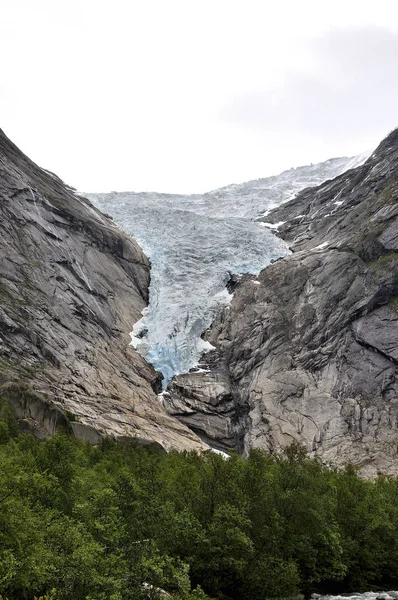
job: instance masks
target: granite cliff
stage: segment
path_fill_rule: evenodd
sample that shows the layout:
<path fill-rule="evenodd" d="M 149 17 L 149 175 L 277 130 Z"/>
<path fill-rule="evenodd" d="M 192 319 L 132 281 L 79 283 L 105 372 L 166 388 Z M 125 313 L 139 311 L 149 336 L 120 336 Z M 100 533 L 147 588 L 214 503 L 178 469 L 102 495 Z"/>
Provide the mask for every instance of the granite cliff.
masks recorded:
<path fill-rule="evenodd" d="M 161 445 L 165 449 L 199 449 L 204 445 L 190 430 L 165 412 L 158 399 L 159 376 L 129 344 L 132 326 L 147 303 L 150 272 L 149 262 L 137 244 L 115 226 L 110 218 L 104 215 L 53 174 L 40 168 L 27 158 L 0 130 L 0 396 L 6 397 L 16 412 L 23 428 L 45 437 L 59 431 L 67 431 L 95 443 L 105 434 L 119 439 L 134 438 L 141 442 Z"/>
<path fill-rule="evenodd" d="M 154 193 L 115 192 L 89 195 L 90 200 L 101 210 L 112 215 L 116 223 L 127 233 L 137 240 L 151 261 L 151 278 L 149 307 L 144 317 L 134 328 L 134 345 L 143 357 L 164 375 L 164 383 L 177 374 L 185 373 L 196 366 L 206 347 L 201 336 L 214 320 L 220 307 L 230 301 L 226 285 L 232 273 L 258 273 L 273 261 L 290 253 L 286 243 L 274 235 L 269 228 L 261 226 L 254 220 L 309 186 L 315 186 L 344 172 L 366 157 L 333 158 L 321 163 L 293 168 L 273 176 L 229 186 L 203 194 L 184 195 Z"/>
<path fill-rule="evenodd" d="M 365 477 L 379 473 L 398 474 L 398 169 L 398 130 L 394 130 L 364 164 L 316 187 L 305 190 L 290 201 L 271 211 L 263 220 L 274 225 L 278 236 L 288 242 L 293 254 L 275 262 L 255 277 L 236 278 L 234 297 L 230 306 L 223 308 L 205 337 L 216 349 L 202 358 L 203 371 L 175 377 L 168 388 L 167 409 L 214 446 L 226 450 L 234 448 L 243 453 L 254 447 L 263 447 L 274 453 L 295 440 L 304 444 L 310 452 L 321 457 L 326 464 L 341 465 L 349 461 L 360 466 Z"/>
<path fill-rule="evenodd" d="M 276 453 L 296 439 L 329 465 L 358 464 L 365 476 L 398 473 L 398 384 L 396 371 L 398 355 L 398 130 L 392 132 L 362 166 L 352 169 L 319 186 L 306 189 L 271 211 L 260 220 L 289 245 L 292 254 L 275 261 L 258 275 L 232 276 L 227 288 L 234 293 L 231 304 L 222 308 L 204 337 L 215 349 L 202 357 L 201 370 L 174 377 L 163 397 L 167 412 L 159 401 L 160 377 L 129 344 L 132 325 L 139 320 L 148 300 L 150 264 L 137 244 L 88 201 L 54 175 L 36 166 L 0 132 L 0 396 L 8 398 L 24 429 L 43 437 L 64 430 L 95 443 L 105 435 L 160 445 L 163 449 L 201 449 L 210 445 L 223 450 L 235 449 L 243 453 L 256 446 Z"/>

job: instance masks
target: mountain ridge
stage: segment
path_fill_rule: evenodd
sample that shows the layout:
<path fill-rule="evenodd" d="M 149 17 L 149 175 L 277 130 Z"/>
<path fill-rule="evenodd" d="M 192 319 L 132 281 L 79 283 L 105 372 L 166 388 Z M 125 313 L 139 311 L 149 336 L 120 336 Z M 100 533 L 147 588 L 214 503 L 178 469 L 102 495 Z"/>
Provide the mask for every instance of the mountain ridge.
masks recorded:
<path fill-rule="evenodd" d="M 225 287 L 232 273 L 257 273 L 271 262 L 289 253 L 287 246 L 266 228 L 260 227 L 258 220 L 274 206 L 286 201 L 305 187 L 316 185 L 341 172 L 359 158 L 337 158 L 318 164 L 292 169 L 275 176 L 227 188 L 204 195 L 182 196 L 171 196 L 160 194 L 124 192 L 107 194 L 89 194 L 90 198 L 98 208 L 112 215 L 119 226 L 137 240 L 151 260 L 150 306 L 134 329 L 133 341 L 136 348 L 164 377 L 164 385 L 174 374 L 187 372 L 196 365 L 201 353 L 208 348 L 200 336 L 210 325 L 221 305 L 227 305 L 230 299 Z"/>
<path fill-rule="evenodd" d="M 398 378 L 398 320 L 396 313 L 398 286 L 398 130 L 393 131 L 361 166 L 352 168 L 317 186 L 304 188 L 288 200 L 289 181 L 283 192 L 285 201 L 275 208 L 263 189 L 248 211 L 243 197 L 229 221 L 216 215 L 225 208 L 216 196 L 215 208 L 204 205 L 186 207 L 191 221 L 210 218 L 222 228 L 240 227 L 244 220 L 239 211 L 245 211 L 246 223 L 257 219 L 246 232 L 263 231 L 276 254 L 260 275 L 222 276 L 214 291 L 227 284 L 234 293 L 229 305 L 222 305 L 202 341 L 208 350 L 195 372 L 175 376 L 160 400 L 160 377 L 129 344 L 131 327 L 147 309 L 150 263 L 134 240 L 123 233 L 115 223 L 53 174 L 37 167 L 0 132 L 0 193 L 2 270 L 0 280 L 0 394 L 8 399 L 25 430 L 43 437 L 65 430 L 96 444 L 106 434 L 121 440 L 131 439 L 168 449 L 235 449 L 244 454 L 257 446 L 276 453 L 295 440 L 329 465 L 337 466 L 350 462 L 359 466 L 364 477 L 397 473 Z M 212 250 L 215 241 L 207 240 L 205 230 L 200 237 Z M 290 256 L 278 247 L 282 241 L 290 247 Z M 181 224 L 186 241 L 192 234 Z M 212 213 L 208 218 L 199 211 Z"/>
<path fill-rule="evenodd" d="M 95 444 L 105 435 L 158 445 L 164 448 L 199 449 L 204 445 L 190 431 L 165 413 L 154 390 L 159 386 L 157 373 L 129 346 L 131 327 L 147 304 L 150 263 L 134 240 L 128 237 L 86 199 L 78 196 L 56 176 L 35 165 L 0 130 L 0 258 L 0 396 L 7 398 L 25 429 L 45 438 L 60 430 L 71 432 Z"/>
<path fill-rule="evenodd" d="M 201 359 L 201 366 L 208 372 L 176 376 L 169 387 L 168 410 L 220 448 L 234 447 L 244 453 L 254 446 L 276 452 L 296 440 L 328 464 L 338 466 L 350 462 L 360 466 L 363 474 L 372 477 L 381 472 L 394 475 L 398 472 L 397 453 L 398 393 L 396 351 L 398 344 L 398 323 L 394 303 L 398 292 L 398 130 L 393 130 L 363 165 L 317 187 L 305 189 L 289 202 L 274 209 L 263 219 L 277 227 L 277 234 L 289 244 L 292 254 L 279 260 L 262 271 L 256 281 L 244 279 L 237 286 L 230 308 L 222 309 L 205 337 L 216 349 Z"/>

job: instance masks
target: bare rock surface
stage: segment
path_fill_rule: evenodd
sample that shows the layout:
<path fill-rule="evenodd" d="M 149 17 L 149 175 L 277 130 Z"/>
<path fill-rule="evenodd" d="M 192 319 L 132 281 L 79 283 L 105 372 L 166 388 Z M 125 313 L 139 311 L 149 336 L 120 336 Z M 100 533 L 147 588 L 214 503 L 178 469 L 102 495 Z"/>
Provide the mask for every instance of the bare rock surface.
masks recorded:
<path fill-rule="evenodd" d="M 266 222 L 278 224 L 277 234 L 288 242 L 293 254 L 276 262 L 263 270 L 257 279 L 246 278 L 236 286 L 232 303 L 221 311 L 206 336 L 216 350 L 202 358 L 203 371 L 175 377 L 169 388 L 168 409 L 219 449 L 235 448 L 243 453 L 256 446 L 276 453 L 294 440 L 303 443 L 312 454 L 320 456 L 325 463 L 338 466 L 351 461 L 361 468 L 363 475 L 372 477 L 380 472 L 398 475 L 398 297 L 398 129 L 385 139 L 365 164 L 315 188 L 305 190 L 267 215 Z"/>
<path fill-rule="evenodd" d="M 55 176 L 34 164 L 0 131 L 0 395 L 8 398 L 26 430 L 45 436 L 66 429 L 95 444 L 104 434 L 119 438 L 134 438 L 143 443 L 159 444 L 166 449 L 199 449 L 204 445 L 188 428 L 166 413 L 158 398 L 159 376 L 129 345 L 132 326 L 147 303 L 150 272 L 149 262 L 137 244 L 115 226 L 110 218 L 104 215 Z"/>

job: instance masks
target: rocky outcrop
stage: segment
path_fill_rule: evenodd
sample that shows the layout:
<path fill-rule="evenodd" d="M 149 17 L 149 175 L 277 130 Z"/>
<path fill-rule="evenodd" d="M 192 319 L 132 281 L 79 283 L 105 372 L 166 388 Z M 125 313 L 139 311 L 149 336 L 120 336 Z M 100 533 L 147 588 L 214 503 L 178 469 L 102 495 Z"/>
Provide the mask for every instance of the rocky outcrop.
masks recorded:
<path fill-rule="evenodd" d="M 237 286 L 231 306 L 222 310 L 206 337 L 217 349 L 202 360 L 203 371 L 176 377 L 170 387 L 169 411 L 221 449 L 233 447 L 243 452 L 253 447 L 263 447 L 274 453 L 295 440 L 303 443 L 311 453 L 318 455 L 328 464 L 339 465 L 349 462 L 359 465 L 366 477 L 379 473 L 398 474 L 398 387 L 397 370 L 398 348 L 398 129 L 387 137 L 364 165 L 318 187 L 305 190 L 294 199 L 271 212 L 264 220 L 279 225 L 277 234 L 289 243 L 293 254 L 272 264 L 255 279 L 246 279 Z"/>
<path fill-rule="evenodd" d="M 139 319 L 148 299 L 149 263 L 136 243 L 116 228 L 111 219 L 101 213 L 53 174 L 41 169 L 20 152 L 0 130 L 0 395 L 9 399 L 25 429 L 46 437 L 60 430 L 71 431 L 94 444 L 105 434 L 119 438 L 134 438 L 144 443 L 156 443 L 165 448 L 196 449 L 204 446 L 193 433 L 175 419 L 166 414 L 154 390 L 158 391 L 159 383 L 156 373 L 129 345 L 132 324 Z"/>

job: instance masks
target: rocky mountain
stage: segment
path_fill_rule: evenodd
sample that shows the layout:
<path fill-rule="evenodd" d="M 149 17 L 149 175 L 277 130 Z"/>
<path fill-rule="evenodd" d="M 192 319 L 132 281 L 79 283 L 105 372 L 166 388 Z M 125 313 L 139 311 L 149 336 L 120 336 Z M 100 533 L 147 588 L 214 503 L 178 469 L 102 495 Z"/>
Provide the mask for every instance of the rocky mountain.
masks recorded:
<path fill-rule="evenodd" d="M 199 449 L 204 445 L 189 429 L 165 412 L 158 399 L 159 376 L 129 344 L 131 327 L 147 304 L 151 265 L 137 244 L 115 226 L 110 218 L 104 215 L 53 174 L 40 168 L 31 161 L 0 131 L 0 396 L 6 397 L 15 410 L 24 428 L 43 437 L 65 429 L 94 443 L 106 434 L 119 438 L 134 438 L 143 443 L 159 444 L 166 449 Z"/>
<path fill-rule="evenodd" d="M 0 259 L 0 395 L 8 398 L 25 429 L 43 437 L 64 429 L 94 443 L 104 435 L 158 444 L 167 449 L 200 449 L 208 446 L 245 453 L 254 446 L 276 452 L 296 439 L 329 465 L 358 464 L 365 476 L 398 473 L 398 386 L 396 372 L 398 356 L 398 130 L 391 133 L 363 165 L 364 156 L 353 159 L 338 159 L 285 172 L 277 177 L 231 186 L 204 195 L 187 197 L 156 194 L 103 194 L 90 196 L 149 251 L 152 268 L 136 242 L 121 231 L 112 220 L 52 174 L 36 166 L 0 132 Z M 161 377 L 129 343 L 132 328 L 134 345 L 171 381 L 160 399 Z M 177 375 L 193 366 L 204 349 L 199 366 L 189 373 Z"/>
<path fill-rule="evenodd" d="M 263 218 L 289 246 L 292 254 L 265 268 L 257 278 L 243 277 L 238 281 L 231 305 L 221 310 L 205 338 L 216 348 L 201 359 L 202 372 L 176 376 L 169 387 L 168 406 L 170 412 L 220 449 L 236 448 L 243 453 L 252 447 L 263 447 L 274 453 L 297 439 L 327 464 L 341 465 L 349 461 L 360 466 L 365 477 L 379 473 L 398 474 L 398 381 L 397 376 L 398 346 L 398 130 L 394 130 L 364 164 L 314 188 L 304 190 L 290 201 L 276 208 Z"/>
<path fill-rule="evenodd" d="M 164 377 L 164 385 L 176 374 L 187 372 L 196 365 L 202 353 L 210 348 L 200 336 L 210 326 L 221 306 L 229 305 L 231 297 L 226 288 L 232 273 L 258 273 L 272 261 L 290 253 L 287 244 L 272 234 L 268 227 L 254 220 L 308 186 L 314 186 L 339 174 L 365 157 L 354 158 L 335 158 L 319 164 L 290 169 L 278 175 L 220 189 L 206 194 L 185 196 L 154 193 L 114 192 L 106 194 L 89 194 L 90 199 L 102 210 L 112 215 L 121 228 L 138 240 L 151 262 L 150 302 L 148 310 L 134 328 L 133 341 L 136 348 Z"/>

